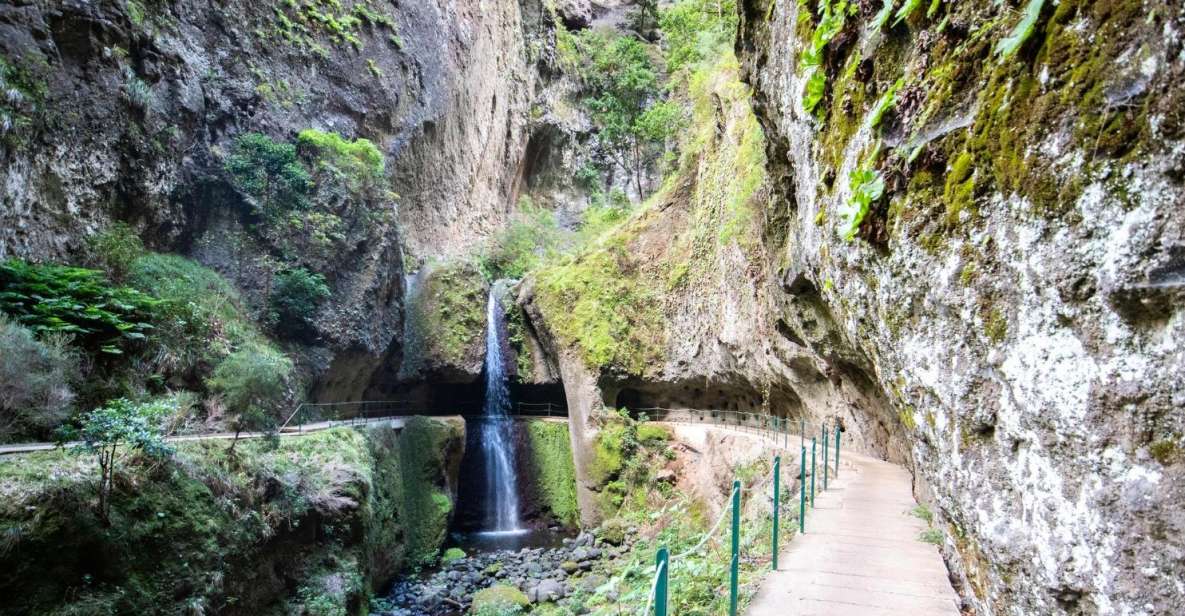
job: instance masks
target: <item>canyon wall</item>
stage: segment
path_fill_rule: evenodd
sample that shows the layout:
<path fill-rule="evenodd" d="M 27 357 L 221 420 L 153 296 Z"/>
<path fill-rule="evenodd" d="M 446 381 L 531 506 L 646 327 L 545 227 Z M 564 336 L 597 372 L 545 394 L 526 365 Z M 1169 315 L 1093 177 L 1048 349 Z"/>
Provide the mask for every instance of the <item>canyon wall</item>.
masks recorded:
<path fill-rule="evenodd" d="M 0 6 L 0 67 L 6 92 L 0 127 L 0 256 L 83 263 L 91 252 L 86 241 L 116 221 L 127 221 L 153 249 L 186 253 L 230 278 L 262 314 L 276 273 L 297 266 L 324 274 L 333 293 L 316 315 L 314 341 L 302 341 L 301 363 L 322 399 L 360 396 L 378 369 L 393 373 L 400 357 L 403 275 L 426 260 L 463 253 L 504 223 L 515 202 L 541 57 L 551 46 L 552 16 L 538 2 L 442 2 L 393 4 L 377 2 L 212 3 L 187 0 L 21 1 Z M 232 180 L 227 168 L 242 134 L 261 133 L 283 145 L 310 128 L 374 142 L 385 164 L 378 187 L 365 195 L 318 176 L 311 208 L 279 227 L 260 217 L 258 203 Z"/>
<path fill-rule="evenodd" d="M 1181 215 L 1184 143 L 1182 34 L 1185 16 L 1174 2 L 1029 2 L 1015 10 L 988 3 L 937 3 L 876 27 L 874 3 L 830 3 L 831 23 L 803 3 L 746 1 L 738 49 L 763 127 L 779 207 L 785 212 L 785 270 L 815 283 L 844 338 L 871 362 L 876 383 L 898 411 L 908 439 L 918 495 L 934 504 L 947 532 L 944 550 L 969 599 L 982 613 L 1169 614 L 1183 601 L 1180 437 L 1185 426 L 1185 283 L 1185 219 Z M 842 217 L 860 200 L 869 169 L 879 172 L 885 197 L 873 202 L 853 241 L 840 238 Z M 814 74 L 805 59 L 826 29 L 834 29 Z M 805 111 L 819 94 L 826 105 Z"/>

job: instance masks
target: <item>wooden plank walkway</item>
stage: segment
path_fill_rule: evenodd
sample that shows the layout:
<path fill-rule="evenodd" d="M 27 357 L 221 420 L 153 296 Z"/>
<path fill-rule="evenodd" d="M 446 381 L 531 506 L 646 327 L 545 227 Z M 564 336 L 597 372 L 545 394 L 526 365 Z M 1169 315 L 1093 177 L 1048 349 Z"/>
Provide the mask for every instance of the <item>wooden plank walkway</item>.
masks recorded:
<path fill-rule="evenodd" d="M 750 616 L 959 616 L 959 598 L 951 586 L 945 565 L 936 547 L 918 540 L 927 524 L 909 513 L 916 505 L 912 493 L 910 473 L 897 465 L 844 451 L 840 479 L 830 481 L 828 492 L 816 492 L 815 508 L 806 515 L 806 534 L 795 537 L 779 556 L 779 569 L 767 575 L 746 613 Z M 816 478 L 816 491 L 822 488 L 821 467 Z"/>

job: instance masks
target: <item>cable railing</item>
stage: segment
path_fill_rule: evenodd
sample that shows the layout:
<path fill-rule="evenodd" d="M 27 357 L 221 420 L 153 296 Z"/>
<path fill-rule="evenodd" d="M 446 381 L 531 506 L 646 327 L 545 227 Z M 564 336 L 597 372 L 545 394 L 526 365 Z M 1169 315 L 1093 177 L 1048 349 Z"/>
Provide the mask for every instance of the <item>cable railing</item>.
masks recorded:
<path fill-rule="evenodd" d="M 290 431 L 303 432 L 308 425 L 327 423 L 334 425 L 363 425 L 392 418 L 439 414 L 439 410 L 429 408 L 422 402 L 407 400 L 389 400 L 385 401 L 362 401 L 311 403 L 300 403 L 279 427 L 277 431 Z M 512 407 L 512 414 L 504 418 L 509 421 L 521 416 L 538 417 L 566 417 L 567 407 L 549 402 L 539 403 L 519 402 Z M 453 408 L 481 408 L 481 401 L 466 401 L 449 404 Z M 454 413 L 467 418 L 489 418 L 481 413 Z"/>
<path fill-rule="evenodd" d="M 698 551 L 716 534 L 727 513 L 731 513 L 729 584 L 729 616 L 736 616 L 739 604 L 739 578 L 741 557 L 742 493 L 751 490 L 742 488 L 740 480 L 734 480 L 729 507 L 722 509 L 721 515 L 695 546 L 672 557 L 665 545 L 656 550 L 656 565 L 650 593 L 642 616 L 667 616 L 671 595 L 670 571 L 676 562 Z M 812 436 L 811 461 L 811 472 L 808 497 L 807 464 L 807 450 L 804 437 L 800 450 L 798 474 L 799 486 L 798 530 L 800 534 L 805 534 L 807 512 L 814 507 L 815 491 L 816 439 Z M 772 526 L 771 567 L 775 571 L 778 566 L 780 523 L 782 515 L 781 500 L 781 453 L 773 457 L 771 508 Z M 703 411 L 704 415 L 688 420 L 695 422 L 707 422 L 715 417 L 740 420 L 739 416 L 747 413 L 731 411 Z M 834 462 L 838 473 L 840 457 L 841 428 L 834 424 Z M 831 440 L 831 434 L 825 426 L 821 432 L 824 444 Z M 669 415 L 661 421 L 681 421 L 674 415 Z M 788 424 L 787 420 L 777 424 L 780 428 Z M 774 435 L 784 435 L 784 431 L 774 431 Z M 827 490 L 827 482 L 823 481 L 823 490 Z M 824 470 L 828 467 L 825 456 Z"/>

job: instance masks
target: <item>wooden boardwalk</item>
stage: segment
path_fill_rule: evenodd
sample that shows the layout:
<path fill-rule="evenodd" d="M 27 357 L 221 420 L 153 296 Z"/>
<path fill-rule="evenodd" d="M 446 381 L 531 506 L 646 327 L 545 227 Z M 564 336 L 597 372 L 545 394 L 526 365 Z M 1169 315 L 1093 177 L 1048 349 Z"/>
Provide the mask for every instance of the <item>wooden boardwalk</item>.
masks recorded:
<path fill-rule="evenodd" d="M 806 534 L 794 538 L 779 556 L 779 569 L 765 577 L 746 614 L 750 616 L 959 616 L 959 598 L 949 582 L 947 570 L 936 546 L 918 540 L 927 523 L 909 514 L 916 504 L 912 496 L 910 473 L 899 466 L 860 455 L 844 452 L 840 479 L 829 482 L 829 491 L 816 493 L 815 508 L 806 515 Z M 822 473 L 820 468 L 815 489 L 822 488 Z"/>

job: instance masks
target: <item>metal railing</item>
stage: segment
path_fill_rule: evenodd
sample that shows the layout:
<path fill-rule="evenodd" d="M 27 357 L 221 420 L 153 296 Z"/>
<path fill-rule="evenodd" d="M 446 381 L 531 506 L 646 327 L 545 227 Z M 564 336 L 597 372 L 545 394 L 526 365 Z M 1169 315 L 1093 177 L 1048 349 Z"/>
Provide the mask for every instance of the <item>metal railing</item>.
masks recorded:
<path fill-rule="evenodd" d="M 731 512 L 729 585 L 729 616 L 736 616 L 739 604 L 739 579 L 742 496 L 743 491 L 739 480 L 734 480 L 730 500 L 730 507 L 721 512 L 721 516 L 696 546 L 676 556 L 671 556 L 666 546 L 660 546 L 656 553 L 656 565 L 650 593 L 642 616 L 667 616 L 670 602 L 670 571 L 675 561 L 694 552 L 704 545 L 720 526 L 726 512 Z M 800 534 L 805 533 L 807 512 L 814 507 L 815 486 L 814 481 L 816 439 L 812 436 L 810 496 L 808 500 L 807 465 L 807 449 L 804 442 L 800 444 L 798 528 Z M 777 570 L 778 564 L 780 518 L 782 514 L 781 501 L 781 454 L 773 458 L 772 496 L 772 523 L 771 568 Z M 690 421 L 705 422 L 717 418 L 734 419 L 744 425 L 739 415 L 752 415 L 747 413 L 728 411 L 704 411 L 705 415 L 693 417 Z M 835 462 L 837 476 L 840 459 L 841 428 L 834 424 Z M 832 435 L 825 426 L 822 431 L 822 441 L 825 445 Z M 825 470 L 829 465 L 825 456 L 823 466 Z M 662 421 L 680 421 L 669 417 Z M 781 436 L 784 432 L 774 432 L 774 436 Z M 777 425 L 789 425 L 785 420 Z M 730 426 L 737 423 L 724 423 Z"/>
<path fill-rule="evenodd" d="M 277 431 L 293 431 L 302 432 L 308 424 L 330 423 L 334 425 L 364 425 L 380 420 L 419 415 L 438 415 L 441 411 L 427 408 L 423 403 L 406 400 L 390 400 L 386 401 L 361 401 L 314 403 L 300 403 L 279 427 Z M 552 403 L 530 403 L 522 402 L 515 405 L 510 419 L 521 416 L 534 417 L 564 417 L 567 413 L 566 407 Z M 449 405 L 453 407 L 474 408 L 473 402 L 463 402 Z M 454 413 L 466 417 L 482 417 L 483 415 L 471 413 Z"/>

